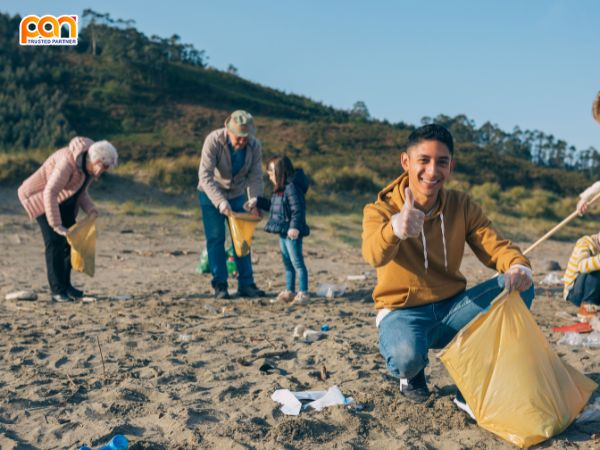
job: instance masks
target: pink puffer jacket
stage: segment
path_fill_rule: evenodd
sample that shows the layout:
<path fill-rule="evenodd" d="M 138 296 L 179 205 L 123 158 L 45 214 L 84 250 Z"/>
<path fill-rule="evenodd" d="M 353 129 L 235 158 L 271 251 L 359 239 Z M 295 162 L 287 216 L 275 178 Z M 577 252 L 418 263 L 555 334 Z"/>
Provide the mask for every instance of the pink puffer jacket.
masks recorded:
<path fill-rule="evenodd" d="M 50 226 L 56 228 L 62 224 L 60 215 L 59 204 L 71 197 L 81 188 L 85 180 L 85 176 L 82 169 L 84 162 L 82 154 L 94 143 L 90 139 L 83 137 L 75 137 L 70 142 L 68 146 L 58 150 L 49 157 L 40 168 L 22 183 L 18 190 L 19 199 L 31 219 L 34 219 L 45 213 Z M 87 214 L 96 208 L 87 191 L 91 181 L 78 198 L 77 206 L 82 208 Z"/>

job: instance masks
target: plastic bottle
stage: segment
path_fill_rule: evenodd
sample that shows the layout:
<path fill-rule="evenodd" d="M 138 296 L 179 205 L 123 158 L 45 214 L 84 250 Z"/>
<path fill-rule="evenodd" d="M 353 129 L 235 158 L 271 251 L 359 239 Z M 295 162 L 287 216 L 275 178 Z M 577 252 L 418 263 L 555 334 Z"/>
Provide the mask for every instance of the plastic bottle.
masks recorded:
<path fill-rule="evenodd" d="M 234 257 L 234 252 L 235 252 L 233 244 L 228 248 L 226 252 L 226 265 L 229 276 L 230 275 L 234 277 L 238 274 L 237 270 L 237 266 Z"/>
<path fill-rule="evenodd" d="M 233 256 L 229 256 L 226 261 L 227 271 L 228 269 L 228 274 L 234 277 L 237 276 L 237 267 Z"/>
<path fill-rule="evenodd" d="M 99 450 L 127 450 L 128 446 L 128 441 L 126 437 L 122 435 L 118 434 L 113 437 L 109 443 L 99 448 Z"/>

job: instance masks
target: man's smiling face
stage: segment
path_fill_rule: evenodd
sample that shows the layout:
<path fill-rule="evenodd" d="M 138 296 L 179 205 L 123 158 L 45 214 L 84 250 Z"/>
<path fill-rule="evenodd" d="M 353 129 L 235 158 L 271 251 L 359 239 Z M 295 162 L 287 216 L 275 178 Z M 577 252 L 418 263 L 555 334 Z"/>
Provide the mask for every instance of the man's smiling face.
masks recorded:
<path fill-rule="evenodd" d="M 455 163 L 447 146 L 443 143 L 436 140 L 424 140 L 411 147 L 405 152 L 401 154 L 401 162 L 402 166 L 409 176 L 409 186 L 414 197 L 416 205 L 426 210 L 434 206 L 437 200 L 439 192 L 450 175 Z"/>

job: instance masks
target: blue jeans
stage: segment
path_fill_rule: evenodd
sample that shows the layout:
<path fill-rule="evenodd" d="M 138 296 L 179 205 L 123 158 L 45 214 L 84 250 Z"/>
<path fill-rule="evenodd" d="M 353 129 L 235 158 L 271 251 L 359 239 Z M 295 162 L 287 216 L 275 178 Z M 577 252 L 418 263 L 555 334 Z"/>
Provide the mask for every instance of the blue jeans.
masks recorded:
<path fill-rule="evenodd" d="M 226 264 L 225 237 L 226 236 L 225 229 L 226 216 L 220 213 L 203 191 L 198 193 L 207 246 L 208 260 L 212 276 L 212 286 L 214 287 L 218 284 L 226 283 L 228 276 Z M 251 258 L 250 254 L 243 257 L 238 257 L 234 251 L 234 256 L 238 273 L 238 286 L 241 287 L 254 284 Z M 245 200 L 244 195 L 228 200 L 233 211 L 242 213 Z"/>
<path fill-rule="evenodd" d="M 500 294 L 504 287 L 504 275 L 499 275 L 460 293 L 450 298 L 439 302 L 416 307 L 394 310 L 382 319 L 379 326 L 379 343 L 380 351 L 385 359 L 388 369 L 394 377 L 411 379 L 425 368 L 428 362 L 428 350 L 432 348 L 436 349 L 445 347 L 463 327 L 469 323 L 476 315 L 488 309 L 492 301 Z M 534 296 L 534 289 L 532 285 L 527 291 L 521 293 L 522 299 L 530 309 Z"/>
<path fill-rule="evenodd" d="M 302 253 L 302 237 L 294 240 L 282 237 L 280 237 L 280 247 L 283 261 L 285 268 L 286 289 L 291 292 L 295 292 L 295 286 L 296 272 L 298 273 L 299 291 L 304 292 L 308 292 L 308 273 L 304 261 Z"/>
<path fill-rule="evenodd" d="M 600 305 L 600 270 L 588 273 L 580 273 L 577 277 L 574 284 L 566 299 L 577 306 L 578 306 L 582 303 L 594 304 L 595 305 Z"/>

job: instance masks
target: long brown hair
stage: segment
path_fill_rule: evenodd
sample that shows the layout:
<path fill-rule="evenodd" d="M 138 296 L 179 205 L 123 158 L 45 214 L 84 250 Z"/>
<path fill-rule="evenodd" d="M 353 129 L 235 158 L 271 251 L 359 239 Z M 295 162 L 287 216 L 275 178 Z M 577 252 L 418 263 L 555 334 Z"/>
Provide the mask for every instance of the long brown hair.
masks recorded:
<path fill-rule="evenodd" d="M 267 161 L 266 166 L 267 171 L 270 171 L 272 165 L 275 179 L 274 191 L 277 192 L 284 190 L 286 184 L 290 180 L 294 173 L 294 168 L 292 163 L 290 159 L 286 156 L 274 156 Z"/>

